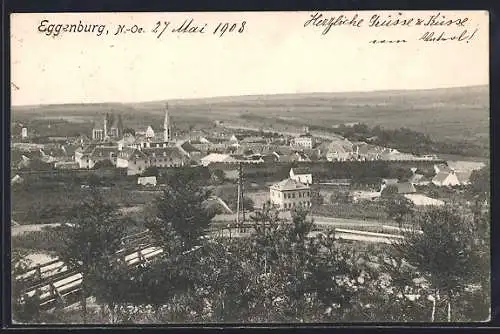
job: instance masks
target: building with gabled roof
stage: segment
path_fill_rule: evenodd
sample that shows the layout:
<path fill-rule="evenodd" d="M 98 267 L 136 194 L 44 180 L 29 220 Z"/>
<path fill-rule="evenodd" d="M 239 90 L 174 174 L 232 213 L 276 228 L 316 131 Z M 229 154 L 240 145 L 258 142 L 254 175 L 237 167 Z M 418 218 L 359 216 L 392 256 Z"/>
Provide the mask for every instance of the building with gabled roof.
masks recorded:
<path fill-rule="evenodd" d="M 396 188 L 397 186 L 398 194 L 411 194 L 416 193 L 416 189 L 412 183 L 408 182 L 402 182 L 395 184 Z"/>
<path fill-rule="evenodd" d="M 91 144 L 84 147 L 80 147 L 75 150 L 74 155 L 75 162 L 77 162 L 80 168 L 85 168 L 89 169 L 94 168 L 95 164 L 100 161 L 108 160 L 114 165 L 116 165 L 118 148 L 117 146 L 111 146 Z"/>
<path fill-rule="evenodd" d="M 297 181 L 304 184 L 311 185 L 313 182 L 312 174 L 308 169 L 304 168 L 295 167 L 290 169 L 289 175 L 290 179 Z"/>
<path fill-rule="evenodd" d="M 270 188 L 270 202 L 281 210 L 291 210 L 297 207 L 309 208 L 311 205 L 311 197 L 310 186 L 289 178 L 282 181 L 272 185 Z"/>
<path fill-rule="evenodd" d="M 118 153 L 116 166 L 119 168 L 127 168 L 127 175 L 134 175 L 141 174 L 149 167 L 165 168 L 174 167 L 180 167 L 185 165 L 187 159 L 176 146 L 169 146 L 165 147 L 139 149 L 131 147 L 127 147 Z"/>
<path fill-rule="evenodd" d="M 441 171 L 436 174 L 432 180 L 432 183 L 437 186 L 453 186 L 460 185 L 461 183 L 456 174 L 454 170 L 448 171 L 450 172 Z"/>
<path fill-rule="evenodd" d="M 155 147 L 142 149 L 141 151 L 148 157 L 150 166 L 154 166 L 159 168 L 172 167 L 180 167 L 184 165 L 186 158 L 177 147 L 173 146 L 168 146 L 164 147 Z"/>

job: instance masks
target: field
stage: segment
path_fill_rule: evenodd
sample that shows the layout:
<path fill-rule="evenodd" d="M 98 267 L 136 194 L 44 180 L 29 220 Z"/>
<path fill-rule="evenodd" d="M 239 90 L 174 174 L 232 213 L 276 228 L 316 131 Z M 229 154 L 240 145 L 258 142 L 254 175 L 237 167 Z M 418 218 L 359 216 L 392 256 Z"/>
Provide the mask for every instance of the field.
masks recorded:
<path fill-rule="evenodd" d="M 473 86 L 475 87 L 405 91 L 383 91 L 371 92 L 298 94 L 228 97 L 169 101 L 172 118 L 176 126 L 186 127 L 190 124 L 205 124 L 209 121 L 219 120 L 232 124 L 243 124 L 247 126 L 283 128 L 310 125 L 335 126 L 342 123 L 362 122 L 372 126 L 379 125 L 386 128 L 395 128 L 404 127 L 423 132 L 438 140 L 462 140 L 479 141 L 485 145 L 489 145 L 489 86 Z M 124 104 L 119 103 L 51 105 L 13 107 L 12 120 L 26 122 L 41 119 L 51 120 L 64 119 L 72 123 L 101 122 L 103 115 L 107 112 L 122 113 L 124 123 L 126 127 L 144 128 L 162 121 L 165 101 Z"/>

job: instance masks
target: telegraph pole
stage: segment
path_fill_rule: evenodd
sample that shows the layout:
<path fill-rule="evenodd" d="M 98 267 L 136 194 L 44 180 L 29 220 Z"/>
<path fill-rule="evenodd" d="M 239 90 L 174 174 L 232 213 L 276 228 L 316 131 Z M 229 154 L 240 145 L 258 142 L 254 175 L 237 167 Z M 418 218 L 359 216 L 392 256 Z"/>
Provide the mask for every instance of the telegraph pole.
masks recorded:
<path fill-rule="evenodd" d="M 242 221 L 244 224 L 245 220 L 245 210 L 244 203 L 243 198 L 244 200 L 243 191 L 244 193 L 243 186 L 243 171 L 242 164 L 240 161 L 238 168 L 238 181 L 237 208 L 237 216 L 236 218 L 237 226 L 240 231 L 240 233 L 242 229 L 240 223 L 240 211 L 242 214 Z"/>
<path fill-rule="evenodd" d="M 244 195 L 244 190 L 245 192 L 244 186 L 244 182 L 245 180 L 243 170 L 243 166 L 240 162 L 239 171 L 240 186 L 241 194 L 241 198 L 242 212 L 242 216 L 243 222 L 244 224 L 246 220 L 245 218 L 245 214 Z"/>

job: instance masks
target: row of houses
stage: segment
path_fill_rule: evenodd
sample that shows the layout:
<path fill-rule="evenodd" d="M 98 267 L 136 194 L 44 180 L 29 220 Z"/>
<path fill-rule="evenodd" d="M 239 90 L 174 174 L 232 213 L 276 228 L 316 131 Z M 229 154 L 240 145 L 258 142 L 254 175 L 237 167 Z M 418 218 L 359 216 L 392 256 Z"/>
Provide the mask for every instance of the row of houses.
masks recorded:
<path fill-rule="evenodd" d="M 443 200 L 432 198 L 423 194 L 417 193 L 416 185 L 428 185 L 432 183 L 437 186 L 450 186 L 465 185 L 469 183 L 469 179 L 471 172 L 485 166 L 483 163 L 477 163 L 449 162 L 449 164 L 440 164 L 434 166 L 435 176 L 430 178 L 418 173 L 415 167 L 411 170 L 413 175 L 406 181 L 401 181 L 397 179 L 382 179 L 380 187 L 378 191 L 355 191 L 351 193 L 355 202 L 361 200 L 376 200 L 381 197 L 383 191 L 388 187 L 392 187 L 394 192 L 403 196 L 418 206 L 440 206 L 446 204 Z M 302 168 L 292 168 L 287 179 L 272 185 L 270 188 L 270 202 L 282 210 L 289 210 L 299 206 L 308 208 L 311 204 L 311 186 L 313 182 L 312 173 Z M 454 169 L 459 167 L 460 171 Z"/>
<path fill-rule="evenodd" d="M 79 149 L 75 151 L 75 162 L 77 162 L 80 168 L 86 168 L 90 169 L 95 167 L 97 163 L 106 161 L 117 168 L 126 168 L 128 175 L 134 175 L 143 173 L 149 167 L 180 167 L 186 165 L 189 161 L 189 157 L 182 153 L 178 147 L 165 145 L 142 148 L 129 147 L 125 147 L 119 150 L 117 146 L 91 145 Z"/>

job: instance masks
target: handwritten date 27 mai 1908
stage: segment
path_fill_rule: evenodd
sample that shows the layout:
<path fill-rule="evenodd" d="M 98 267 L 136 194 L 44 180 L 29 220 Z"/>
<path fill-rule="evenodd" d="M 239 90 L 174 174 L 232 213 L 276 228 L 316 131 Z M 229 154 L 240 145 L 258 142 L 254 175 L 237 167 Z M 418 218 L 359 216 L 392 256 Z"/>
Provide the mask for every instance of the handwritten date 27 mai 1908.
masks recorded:
<path fill-rule="evenodd" d="M 89 24 L 81 21 L 70 24 L 53 23 L 46 19 L 39 22 L 38 31 L 48 36 L 56 37 L 64 33 L 93 33 L 98 36 L 107 35 L 135 35 L 149 33 L 153 33 L 158 38 L 167 33 L 186 34 L 202 34 L 209 33 L 219 37 L 229 34 L 240 34 L 244 32 L 247 25 L 247 21 L 231 22 L 219 22 L 213 26 L 210 26 L 206 23 L 198 23 L 193 19 L 186 19 L 180 24 L 175 24 L 169 21 L 156 21 L 149 27 L 142 26 L 137 24 L 127 25 L 123 24 L 119 24 L 111 28 L 104 24 Z"/>

